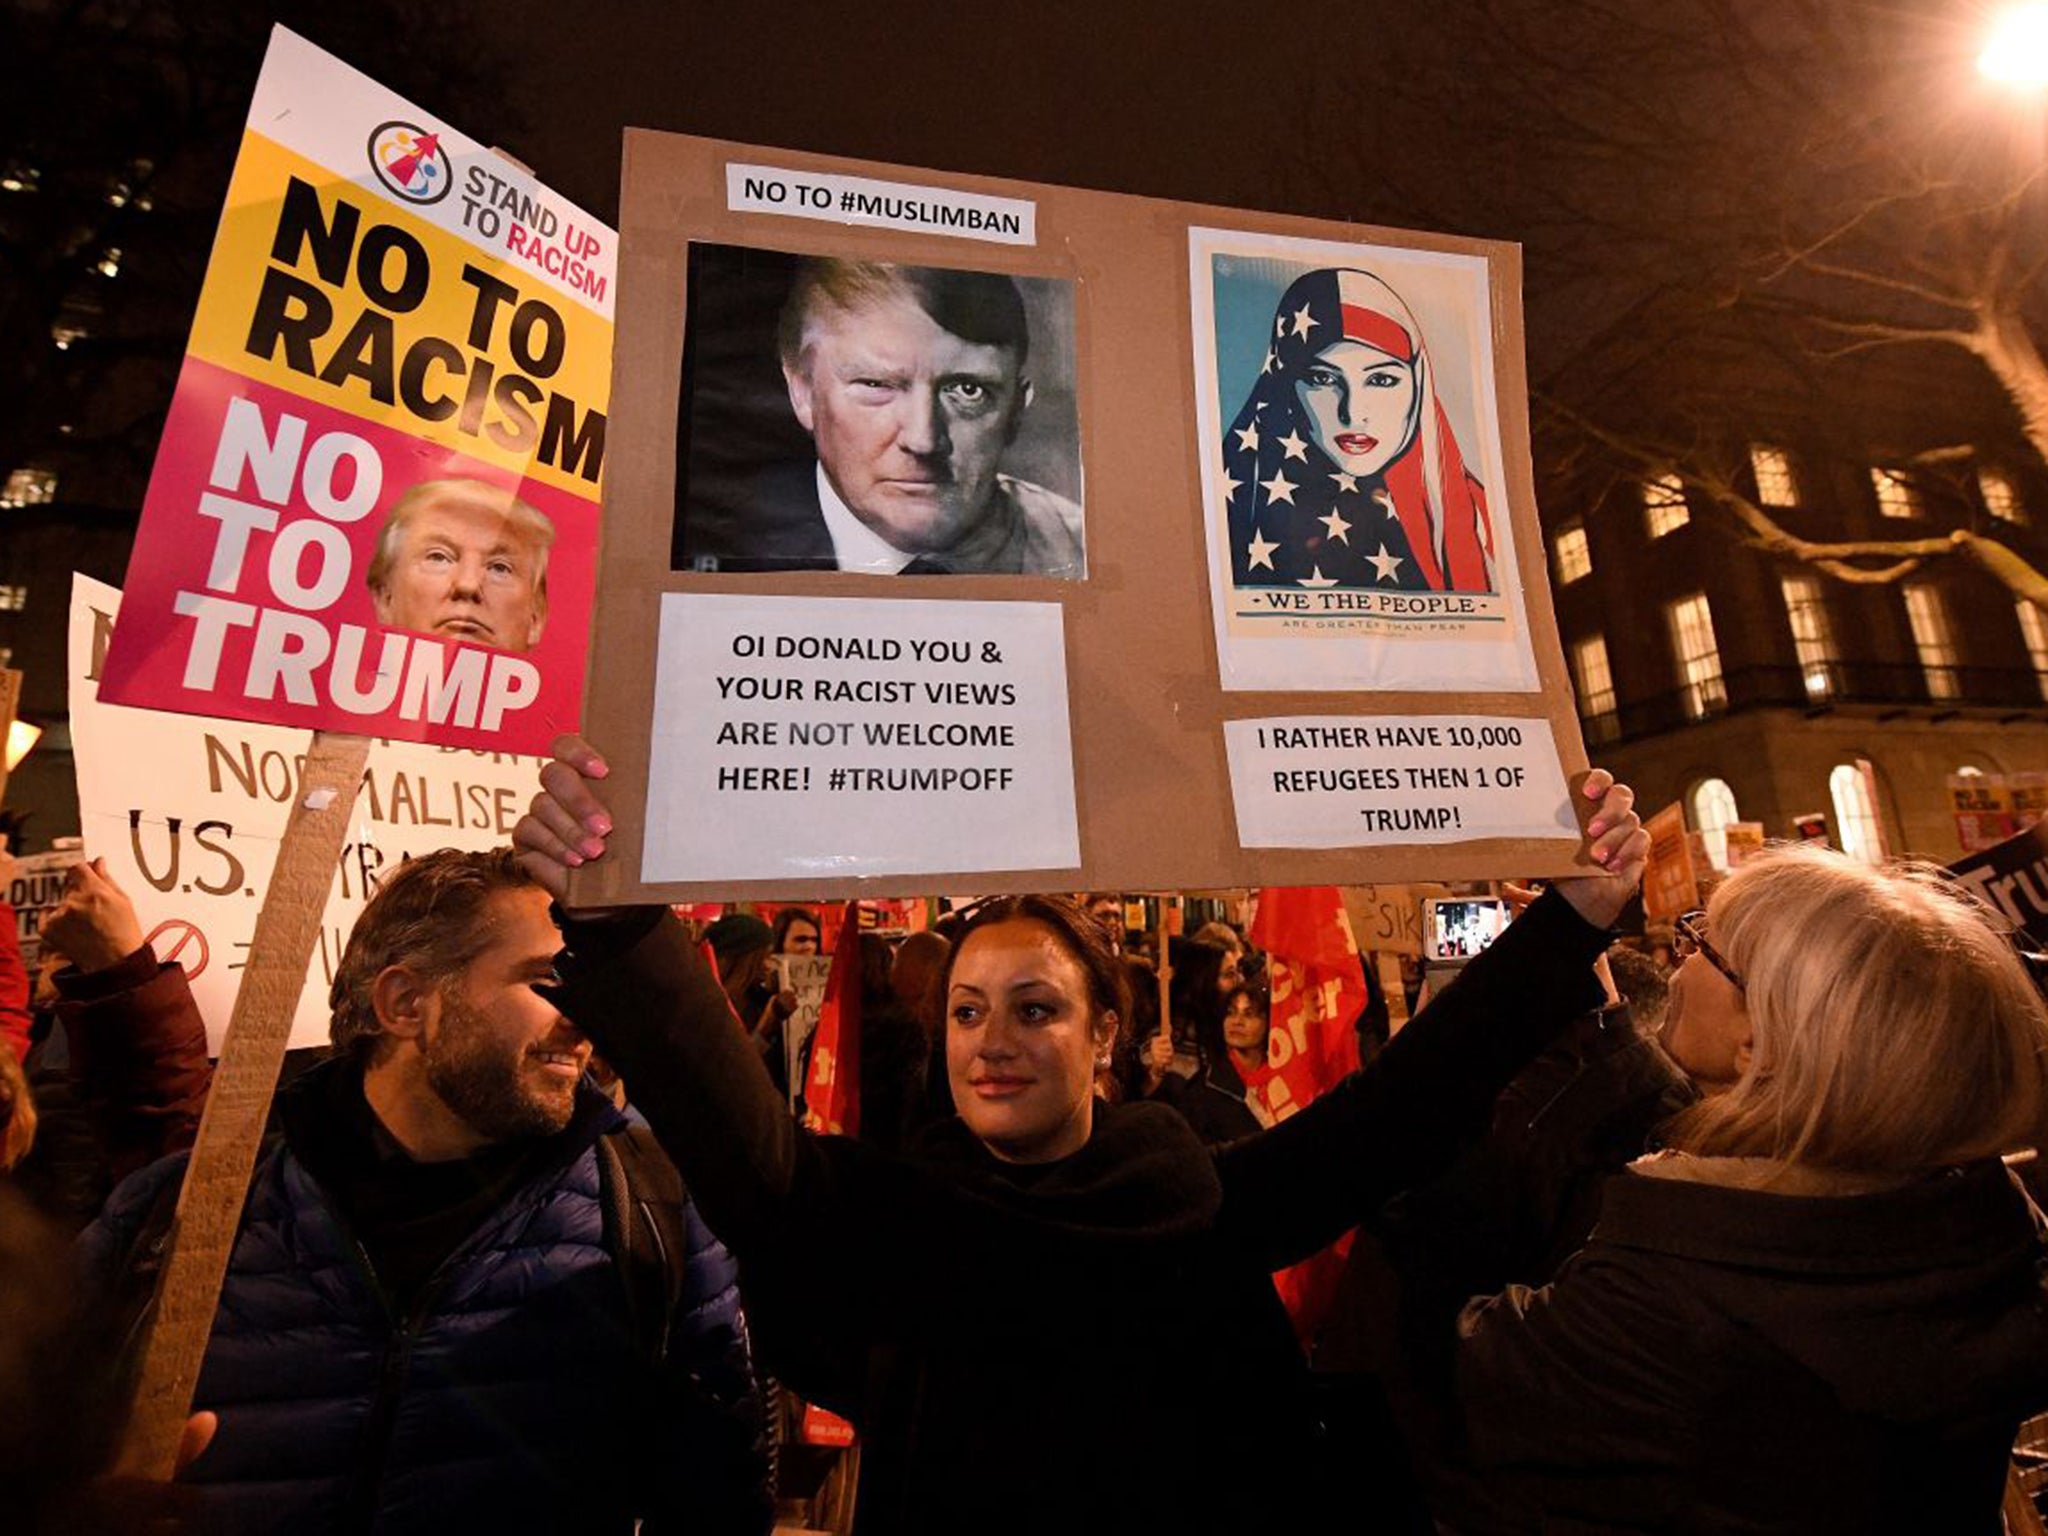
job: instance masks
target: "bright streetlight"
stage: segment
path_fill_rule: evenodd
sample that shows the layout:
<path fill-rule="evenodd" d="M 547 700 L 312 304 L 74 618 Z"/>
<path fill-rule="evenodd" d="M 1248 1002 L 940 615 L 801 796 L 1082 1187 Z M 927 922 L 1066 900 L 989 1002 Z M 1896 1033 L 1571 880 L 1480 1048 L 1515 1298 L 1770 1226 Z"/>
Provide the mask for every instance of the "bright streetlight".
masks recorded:
<path fill-rule="evenodd" d="M 1988 78 L 2006 84 L 2028 87 L 2048 87 L 2048 2 L 2032 0 L 2007 10 L 1996 19 L 1978 62 L 1980 72 Z"/>

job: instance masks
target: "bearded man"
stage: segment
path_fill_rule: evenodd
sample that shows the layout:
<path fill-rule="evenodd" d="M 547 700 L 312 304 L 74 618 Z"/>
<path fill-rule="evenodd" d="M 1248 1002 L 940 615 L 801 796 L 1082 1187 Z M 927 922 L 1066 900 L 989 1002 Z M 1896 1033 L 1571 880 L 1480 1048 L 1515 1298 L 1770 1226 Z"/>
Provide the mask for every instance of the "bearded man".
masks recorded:
<path fill-rule="evenodd" d="M 188 1470 L 204 1531 L 444 1531 L 452 1517 L 465 1528 L 620 1533 L 687 1529 L 765 1531 L 770 1520 L 759 1406 L 731 1258 L 700 1221 L 660 1149 L 584 1076 L 591 1047 L 544 995 L 560 943 L 545 893 L 503 852 L 441 852 L 402 864 L 359 917 L 331 987 L 333 1059 L 299 1077 L 276 1106 L 282 1134 L 267 1145 L 253 1178 L 193 1405 L 219 1416 L 214 1441 Z M 117 1189 L 83 1243 L 87 1268 L 114 1309 L 138 1310 L 183 1171 L 182 1155 L 147 1168 Z"/>

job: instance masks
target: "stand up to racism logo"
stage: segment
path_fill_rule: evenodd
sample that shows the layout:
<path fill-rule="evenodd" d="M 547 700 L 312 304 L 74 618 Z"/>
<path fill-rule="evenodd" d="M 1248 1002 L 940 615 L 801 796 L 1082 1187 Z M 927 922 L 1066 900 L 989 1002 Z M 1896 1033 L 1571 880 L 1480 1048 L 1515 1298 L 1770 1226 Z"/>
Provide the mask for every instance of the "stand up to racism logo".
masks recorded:
<path fill-rule="evenodd" d="M 396 195 L 416 204 L 430 204 L 445 198 L 453 183 L 445 152 L 440 147 L 439 136 L 406 121 L 394 120 L 380 124 L 369 137 L 368 152 L 371 166 L 381 182 Z"/>

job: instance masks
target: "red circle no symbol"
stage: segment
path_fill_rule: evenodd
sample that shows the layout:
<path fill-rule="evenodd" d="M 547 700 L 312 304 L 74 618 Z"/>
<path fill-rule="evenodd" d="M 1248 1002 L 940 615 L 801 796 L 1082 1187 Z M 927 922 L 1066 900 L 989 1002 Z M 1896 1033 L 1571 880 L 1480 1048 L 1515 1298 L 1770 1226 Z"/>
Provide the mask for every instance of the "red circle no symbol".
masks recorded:
<path fill-rule="evenodd" d="M 196 980 L 205 970 L 210 960 L 210 949 L 204 934 L 196 925 L 182 919 L 169 919 L 161 923 L 147 935 L 146 943 L 153 947 L 163 961 L 179 963 L 186 971 L 188 980 Z M 196 950 L 196 956 L 187 956 L 190 950 Z"/>

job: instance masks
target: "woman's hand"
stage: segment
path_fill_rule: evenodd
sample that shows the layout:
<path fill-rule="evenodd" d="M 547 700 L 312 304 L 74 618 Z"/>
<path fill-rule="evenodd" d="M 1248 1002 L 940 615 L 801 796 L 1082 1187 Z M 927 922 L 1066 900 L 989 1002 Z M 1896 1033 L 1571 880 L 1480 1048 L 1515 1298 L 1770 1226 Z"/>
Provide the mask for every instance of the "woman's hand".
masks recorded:
<path fill-rule="evenodd" d="M 613 820 L 589 786 L 608 776 L 608 765 L 586 741 L 576 735 L 563 735 L 553 742 L 554 760 L 541 769 L 541 790 L 513 831 L 512 839 L 520 863 L 557 901 L 567 898 L 568 871 L 603 856 Z"/>
<path fill-rule="evenodd" d="M 1602 867 L 1607 873 L 1554 880 L 1553 885 L 1586 921 L 1601 929 L 1611 926 L 1641 881 L 1649 849 L 1649 838 L 1633 808 L 1635 796 L 1628 786 L 1616 783 L 1611 773 L 1595 767 L 1588 775 L 1579 793 L 1599 803 L 1585 829 L 1591 840 L 1589 853 L 1594 863 Z"/>
<path fill-rule="evenodd" d="M 781 1038 L 785 1021 L 797 1011 L 799 1001 L 796 992 L 786 990 L 770 996 L 765 1002 L 752 1032 L 763 1040 Z"/>
<path fill-rule="evenodd" d="M 1146 1090 L 1148 1094 L 1157 1088 L 1164 1080 L 1174 1061 L 1174 1046 L 1170 1030 L 1164 1026 L 1147 1038 L 1142 1048 L 1140 1060 L 1144 1071 Z"/>

